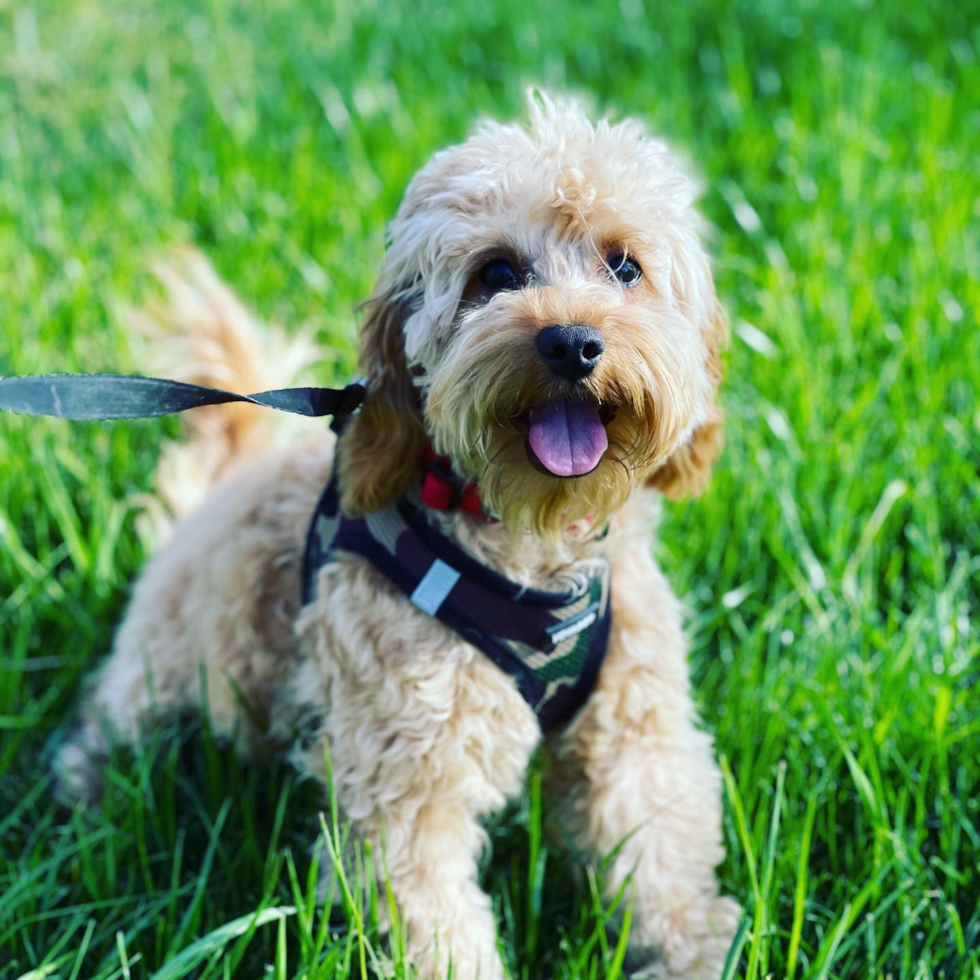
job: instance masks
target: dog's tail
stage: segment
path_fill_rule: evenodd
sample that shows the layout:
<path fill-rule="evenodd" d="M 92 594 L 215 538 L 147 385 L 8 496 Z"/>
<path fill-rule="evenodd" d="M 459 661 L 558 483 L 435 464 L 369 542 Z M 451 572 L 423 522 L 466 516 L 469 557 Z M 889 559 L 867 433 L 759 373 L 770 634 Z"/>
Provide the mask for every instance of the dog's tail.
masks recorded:
<path fill-rule="evenodd" d="M 302 375 L 323 357 L 309 333 L 286 334 L 282 329 L 258 322 L 198 251 L 189 247 L 173 250 L 150 266 L 164 288 L 164 297 L 140 309 L 126 308 L 122 313 L 133 329 L 140 372 L 246 394 L 303 383 Z M 183 440 L 165 444 L 155 475 L 156 499 L 148 499 L 140 529 L 146 542 L 155 546 L 167 539 L 174 520 L 198 506 L 214 485 L 234 469 L 237 463 L 282 440 L 295 420 L 285 414 L 241 403 L 195 409 L 182 416 Z"/>

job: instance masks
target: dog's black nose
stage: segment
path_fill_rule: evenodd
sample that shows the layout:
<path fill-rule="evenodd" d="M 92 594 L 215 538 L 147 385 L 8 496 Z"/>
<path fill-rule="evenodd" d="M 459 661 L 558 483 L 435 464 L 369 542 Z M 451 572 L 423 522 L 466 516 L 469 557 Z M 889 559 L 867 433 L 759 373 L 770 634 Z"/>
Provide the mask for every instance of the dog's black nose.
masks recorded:
<path fill-rule="evenodd" d="M 604 351 L 604 343 L 600 331 L 594 327 L 580 324 L 554 325 L 544 328 L 537 334 L 536 343 L 540 356 L 545 363 L 555 374 L 573 381 L 582 379 L 591 373 L 599 361 Z"/>

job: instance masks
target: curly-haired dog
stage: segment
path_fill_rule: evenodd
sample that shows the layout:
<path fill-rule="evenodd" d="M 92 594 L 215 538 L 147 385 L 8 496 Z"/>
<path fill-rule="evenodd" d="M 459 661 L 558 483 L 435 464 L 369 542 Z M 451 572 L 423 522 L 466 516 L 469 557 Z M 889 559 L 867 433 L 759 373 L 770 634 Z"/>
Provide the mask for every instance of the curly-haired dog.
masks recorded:
<path fill-rule="evenodd" d="M 605 881 L 611 894 L 630 878 L 633 952 L 668 976 L 715 977 L 721 969 L 738 916 L 736 903 L 719 896 L 712 870 L 722 857 L 719 773 L 692 706 L 680 607 L 650 555 L 651 518 L 658 497 L 701 489 L 719 447 L 719 348 L 726 331 L 693 206 L 695 186 L 671 153 L 634 121 L 592 124 L 575 101 L 530 99 L 530 126 L 484 124 L 465 143 L 438 153 L 412 180 L 393 222 L 386 257 L 361 333 L 361 368 L 370 385 L 364 405 L 335 442 L 325 433 L 281 449 L 263 449 L 250 406 L 203 410 L 192 423 L 190 445 L 169 450 L 162 490 L 187 508 L 187 474 L 235 469 L 182 523 L 139 580 L 112 655 L 85 700 L 78 733 L 58 760 L 64 783 L 82 794 L 97 777 L 109 720 L 117 738 L 134 739 L 146 724 L 207 699 L 213 726 L 247 750 L 262 737 L 296 736 L 292 757 L 299 769 L 323 781 L 326 739 L 339 803 L 360 834 L 381 841 L 414 961 L 428 978 L 452 968 L 458 979 L 502 977 L 491 904 L 476 880 L 484 817 L 520 790 L 531 753 L 546 736 L 583 845 L 598 856 L 616 852 Z M 264 336 L 200 259 L 191 254 L 164 270 L 172 305 L 156 311 L 157 326 L 168 326 L 188 378 L 254 392 L 278 355 L 263 351 Z M 398 578 L 414 561 L 429 571 L 406 583 Z M 310 574 L 305 604 L 300 599 L 305 550 Z M 329 481 L 310 540 L 306 528 Z M 541 642 L 526 639 L 543 622 Z"/>

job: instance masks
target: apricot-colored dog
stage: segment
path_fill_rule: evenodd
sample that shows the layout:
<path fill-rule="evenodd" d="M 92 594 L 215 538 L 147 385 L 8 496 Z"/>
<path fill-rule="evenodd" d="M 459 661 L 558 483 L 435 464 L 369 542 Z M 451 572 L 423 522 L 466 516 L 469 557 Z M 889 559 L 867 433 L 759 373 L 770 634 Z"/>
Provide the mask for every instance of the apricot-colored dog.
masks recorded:
<path fill-rule="evenodd" d="M 92 793 L 108 738 L 135 740 L 146 725 L 202 702 L 202 672 L 213 726 L 247 751 L 264 739 L 289 742 L 299 770 L 325 781 L 323 739 L 328 743 L 339 806 L 363 837 L 378 839 L 409 937 L 410 955 L 424 977 L 497 978 L 503 975 L 489 899 L 477 885 L 477 861 L 486 840 L 479 820 L 520 791 L 531 754 L 545 736 L 568 802 L 565 817 L 597 858 L 619 849 L 605 880 L 611 894 L 630 878 L 632 957 L 668 977 L 717 977 L 739 915 L 734 901 L 719 897 L 712 869 L 722 858 L 719 773 L 692 705 L 679 605 L 650 554 L 651 521 L 659 496 L 700 490 L 718 450 L 719 349 L 726 330 L 692 204 L 696 188 L 674 156 L 635 121 L 592 124 L 576 102 L 532 97 L 529 126 L 484 124 L 465 143 L 438 153 L 412 180 L 390 229 L 390 242 L 361 335 L 361 370 L 370 384 L 366 402 L 337 441 L 314 422 L 315 437 L 271 450 L 260 411 L 247 406 L 203 410 L 190 420 L 190 441 L 165 452 L 159 479 L 162 496 L 183 513 L 205 487 L 208 499 L 181 520 L 140 579 L 111 656 L 85 698 L 78 732 L 58 759 L 65 791 Z M 345 515 L 372 514 L 400 499 L 410 500 L 445 538 L 512 582 L 543 590 L 566 589 L 605 560 L 611 565 L 611 635 L 595 689 L 571 721 L 543 735 L 534 711 L 507 672 L 415 604 L 364 557 L 340 551 L 318 569 L 310 602 L 300 602 L 301 565 L 309 517 L 336 462 Z M 200 257 L 189 252 L 161 270 L 172 300 L 150 318 L 167 336 L 155 345 L 188 379 L 246 392 L 277 386 L 276 370 L 303 358 L 255 325 Z M 419 496 L 426 444 L 448 457 L 455 475 L 475 483 L 491 522 L 469 511 L 427 509 Z"/>

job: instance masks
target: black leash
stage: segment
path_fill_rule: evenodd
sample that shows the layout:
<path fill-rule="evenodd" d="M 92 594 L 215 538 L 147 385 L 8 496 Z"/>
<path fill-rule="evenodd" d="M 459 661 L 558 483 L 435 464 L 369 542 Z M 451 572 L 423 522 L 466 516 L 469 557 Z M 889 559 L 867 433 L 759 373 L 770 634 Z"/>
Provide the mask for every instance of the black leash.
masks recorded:
<path fill-rule="evenodd" d="M 157 417 L 205 406 L 239 402 L 254 404 L 309 417 L 333 416 L 342 418 L 353 414 L 362 403 L 366 392 L 366 383 L 362 378 L 341 389 L 306 387 L 273 390 L 246 395 L 166 379 L 105 374 L 49 375 L 0 378 L 0 409 L 31 416 L 50 416 L 73 420 L 101 420 Z"/>

